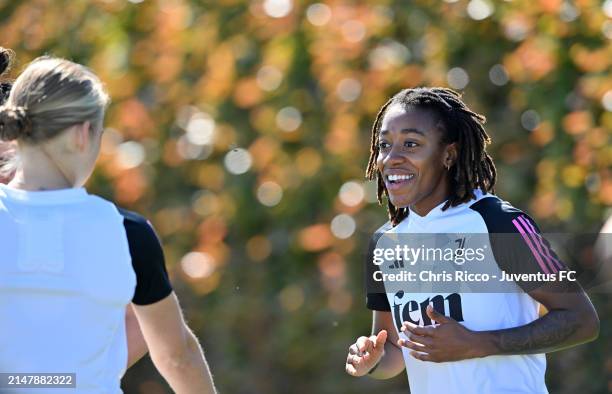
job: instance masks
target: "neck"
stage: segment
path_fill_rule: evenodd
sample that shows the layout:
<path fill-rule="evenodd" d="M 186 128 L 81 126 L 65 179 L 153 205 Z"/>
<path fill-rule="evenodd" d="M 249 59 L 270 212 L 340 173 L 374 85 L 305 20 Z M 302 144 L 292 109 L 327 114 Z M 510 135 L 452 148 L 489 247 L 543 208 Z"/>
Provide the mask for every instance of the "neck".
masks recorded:
<path fill-rule="evenodd" d="M 75 187 L 74 183 L 70 182 L 69 179 L 56 162 L 45 152 L 43 147 L 28 147 L 24 146 L 19 149 L 19 162 L 14 178 L 10 181 L 9 186 L 14 188 L 31 191 L 55 190 Z"/>
<path fill-rule="evenodd" d="M 443 182 L 440 186 L 436 188 L 427 196 L 423 198 L 416 203 L 411 205 L 410 208 L 411 210 L 420 216 L 425 216 L 432 210 L 439 205 L 448 199 L 449 191 L 449 187 L 448 182 Z"/>

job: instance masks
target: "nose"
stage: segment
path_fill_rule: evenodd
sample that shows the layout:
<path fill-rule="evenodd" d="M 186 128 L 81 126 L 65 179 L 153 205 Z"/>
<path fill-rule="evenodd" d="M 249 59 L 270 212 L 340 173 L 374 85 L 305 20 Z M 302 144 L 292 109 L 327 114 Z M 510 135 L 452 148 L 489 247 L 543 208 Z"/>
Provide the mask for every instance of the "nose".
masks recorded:
<path fill-rule="evenodd" d="M 403 164 L 406 160 L 405 156 L 402 153 L 400 148 L 396 146 L 393 146 L 387 155 L 384 157 L 383 162 L 383 166 L 385 167 L 392 166 L 390 167 L 395 166 L 401 164 Z"/>

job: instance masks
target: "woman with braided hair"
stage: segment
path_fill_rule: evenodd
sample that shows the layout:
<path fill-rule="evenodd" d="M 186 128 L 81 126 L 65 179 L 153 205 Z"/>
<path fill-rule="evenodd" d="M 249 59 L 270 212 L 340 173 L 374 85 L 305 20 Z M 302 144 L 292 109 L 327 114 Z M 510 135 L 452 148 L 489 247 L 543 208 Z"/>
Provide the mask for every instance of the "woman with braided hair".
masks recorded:
<path fill-rule="evenodd" d="M 176 393 L 214 393 L 215 389 L 204 355 L 197 339 L 186 323 L 167 275 L 162 247 L 150 222 L 138 214 L 117 208 L 113 203 L 87 193 L 83 186 L 93 171 L 101 143 L 104 115 L 109 98 L 97 76 L 84 66 L 60 58 L 42 57 L 31 62 L 14 82 L 8 98 L 0 108 L 0 141 L 16 141 L 18 160 L 14 176 L 7 185 L 0 184 L 0 226 L 2 258 L 0 264 L 0 373 L 9 374 L 8 388 L 5 380 L 0 381 L 0 392 L 40 393 L 40 387 L 19 385 L 22 381 L 32 382 L 37 372 L 62 392 L 121 394 L 120 380 L 128 364 L 128 340 L 126 332 L 126 308 L 132 306 L 155 365 Z"/>
<path fill-rule="evenodd" d="M 416 88 L 403 90 L 391 98 L 380 110 L 372 128 L 371 153 L 366 172 L 368 178 L 377 182 L 379 203 L 387 200 L 389 221 L 377 231 L 370 245 L 368 267 L 367 307 L 373 311 L 372 335 L 359 337 L 349 348 L 345 369 L 349 375 L 388 379 L 407 369 L 411 394 L 456 393 L 547 393 L 545 382 L 546 353 L 594 340 L 598 335 L 599 321 L 592 304 L 578 283 L 567 279 L 570 272 L 551 249 L 530 217 L 493 194 L 496 181 L 496 168 L 486 149 L 490 139 L 483 126 L 486 118 L 468 108 L 458 93 L 448 88 Z M 506 284 L 513 291 L 433 292 L 427 285 L 420 291 L 399 289 L 390 279 L 405 262 L 396 260 L 388 263 L 373 263 L 381 254 L 379 248 L 382 237 L 401 235 L 416 237 L 420 234 L 460 234 L 457 249 L 468 250 L 473 239 L 486 240 L 483 251 L 501 278 L 521 278 Z M 383 288 L 370 284 L 375 277 L 382 278 Z M 544 306 L 548 312 L 540 317 L 539 306 Z M 427 276 L 418 275 L 418 281 L 426 281 Z M 486 234 L 479 238 L 469 234 Z"/>

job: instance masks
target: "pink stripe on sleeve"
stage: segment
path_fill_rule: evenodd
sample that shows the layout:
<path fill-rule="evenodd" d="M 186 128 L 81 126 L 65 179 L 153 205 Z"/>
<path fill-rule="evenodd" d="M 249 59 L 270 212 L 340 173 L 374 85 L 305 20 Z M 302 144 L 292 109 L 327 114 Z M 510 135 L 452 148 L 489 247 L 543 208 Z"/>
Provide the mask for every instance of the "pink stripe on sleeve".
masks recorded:
<path fill-rule="evenodd" d="M 530 228 L 532 232 L 537 238 L 538 242 L 541 246 L 540 250 L 543 249 L 543 253 L 552 264 L 556 271 L 563 269 L 564 267 L 562 263 L 552 255 L 550 248 L 547 246 L 542 237 L 538 232 L 530 221 L 524 216 L 522 216 L 523 220 L 526 224 L 526 228 Z"/>
<path fill-rule="evenodd" d="M 542 259 L 541 255 L 537 252 L 532 244 L 532 242 L 526 232 L 522 227 L 518 220 L 515 219 L 511 221 L 515 226 L 523 238 L 530 249 L 533 255 L 537 261 L 540 267 L 546 274 L 550 274 L 549 269 L 546 264 Z"/>
<path fill-rule="evenodd" d="M 522 216 L 518 217 L 518 221 L 520 222 L 530 238 L 532 239 L 533 243 L 538 250 L 540 255 L 551 270 L 555 274 L 558 270 L 554 263 L 546 254 L 541 245 L 538 239 L 537 235 L 539 235 L 533 226 L 530 227 L 526 217 L 522 215 Z"/>

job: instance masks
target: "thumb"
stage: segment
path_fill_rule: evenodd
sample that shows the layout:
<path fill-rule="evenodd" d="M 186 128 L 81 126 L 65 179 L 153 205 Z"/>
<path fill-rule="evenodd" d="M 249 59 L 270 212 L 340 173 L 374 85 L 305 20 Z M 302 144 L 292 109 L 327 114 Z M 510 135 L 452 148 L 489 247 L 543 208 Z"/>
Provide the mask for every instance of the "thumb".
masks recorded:
<path fill-rule="evenodd" d="M 438 323 L 438 324 L 442 324 L 454 322 L 454 320 L 438 312 L 430 305 L 428 305 L 426 309 L 426 312 L 430 319 Z"/>
<path fill-rule="evenodd" d="M 378 349 L 382 350 L 387 339 L 388 335 L 386 330 L 381 330 L 377 335 L 375 341 L 375 346 L 374 346 L 378 351 Z"/>

